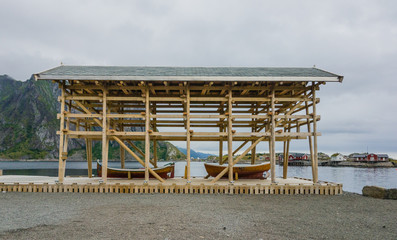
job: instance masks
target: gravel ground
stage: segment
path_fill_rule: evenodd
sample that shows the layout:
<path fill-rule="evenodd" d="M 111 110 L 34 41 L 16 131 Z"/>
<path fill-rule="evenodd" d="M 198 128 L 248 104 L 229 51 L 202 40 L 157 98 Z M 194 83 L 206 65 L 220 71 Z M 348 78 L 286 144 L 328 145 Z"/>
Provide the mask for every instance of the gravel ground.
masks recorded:
<path fill-rule="evenodd" d="M 282 195 L 208 195 L 144 194 L 129 195 L 125 194 L 31 193 L 0 193 L 0 238 L 5 239 L 143 239 L 397 239 L 397 201 L 375 199 L 349 193 L 337 196 L 296 195 L 292 196 Z"/>

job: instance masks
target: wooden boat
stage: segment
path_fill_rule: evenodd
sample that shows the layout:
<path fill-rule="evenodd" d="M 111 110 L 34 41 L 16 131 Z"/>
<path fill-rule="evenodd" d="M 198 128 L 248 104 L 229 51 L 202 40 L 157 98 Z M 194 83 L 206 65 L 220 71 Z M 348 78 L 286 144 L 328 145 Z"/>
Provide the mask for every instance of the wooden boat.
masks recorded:
<path fill-rule="evenodd" d="M 107 170 L 107 177 L 112 178 L 144 178 L 145 176 L 145 170 L 144 168 L 136 169 L 130 169 L 112 168 L 108 167 Z M 169 163 L 164 166 L 156 168 L 152 168 L 159 176 L 165 179 L 170 178 L 174 178 L 174 174 L 175 164 L 173 163 Z M 99 177 L 103 176 L 102 175 L 102 165 L 98 160 L 97 163 L 97 172 Z M 150 173 L 150 178 L 154 178 L 155 177 L 151 174 Z"/>
<path fill-rule="evenodd" d="M 248 179 L 265 179 L 264 172 L 269 170 L 270 168 L 270 162 L 266 162 L 266 163 L 251 165 L 241 164 L 237 164 L 233 166 L 233 175 L 234 173 L 236 180 L 237 178 Z M 215 177 L 229 165 L 221 165 L 214 163 L 204 163 L 205 167 L 206 170 L 209 176 Z M 222 178 L 227 178 L 229 174 L 225 174 Z"/>

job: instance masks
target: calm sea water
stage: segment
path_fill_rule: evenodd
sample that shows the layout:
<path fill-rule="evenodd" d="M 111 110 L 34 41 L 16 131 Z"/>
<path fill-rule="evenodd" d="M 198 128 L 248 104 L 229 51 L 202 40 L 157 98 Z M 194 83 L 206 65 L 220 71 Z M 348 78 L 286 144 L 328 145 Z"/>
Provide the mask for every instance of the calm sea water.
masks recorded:
<path fill-rule="evenodd" d="M 342 167 L 327 167 L 319 166 L 319 179 L 325 181 L 337 182 L 343 184 L 343 189 L 350 192 L 361 193 L 362 189 L 365 185 L 374 185 L 389 188 L 397 188 L 397 168 L 364 168 Z M 33 162 L 24 162 L 6 161 L 0 163 L 0 169 L 3 169 L 3 175 L 28 175 L 51 176 L 57 176 L 58 172 L 58 162 L 37 161 Z M 66 162 L 66 176 L 87 176 L 87 162 Z M 288 166 L 288 176 L 293 177 L 312 178 L 312 172 L 311 167 L 303 166 Z M 203 162 L 192 162 L 191 176 L 202 177 L 207 175 L 204 167 Z M 176 162 L 175 176 L 184 176 L 185 162 Z M 126 162 L 126 168 L 141 168 L 140 164 L 136 162 Z M 276 176 L 282 176 L 282 167 L 276 164 Z M 110 162 L 109 167 L 120 167 L 120 162 Z M 93 174 L 96 175 L 96 163 L 93 163 Z M 164 161 L 158 164 L 161 165 L 166 164 Z"/>

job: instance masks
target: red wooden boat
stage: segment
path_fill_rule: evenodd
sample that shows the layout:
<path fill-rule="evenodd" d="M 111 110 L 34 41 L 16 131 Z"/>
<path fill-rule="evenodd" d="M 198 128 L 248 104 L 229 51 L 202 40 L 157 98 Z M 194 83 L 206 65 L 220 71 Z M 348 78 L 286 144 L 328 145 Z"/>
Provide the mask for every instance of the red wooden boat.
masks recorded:
<path fill-rule="evenodd" d="M 107 177 L 112 178 L 144 178 L 145 176 L 145 170 L 144 168 L 136 169 L 130 169 L 112 168 L 108 167 L 107 170 Z M 164 179 L 170 178 L 174 178 L 174 172 L 175 164 L 173 163 L 169 163 L 164 166 L 156 168 L 152 168 L 158 175 Z M 97 172 L 99 177 L 103 176 L 102 175 L 102 165 L 98 160 L 97 163 Z M 155 177 L 151 174 L 150 173 L 150 178 L 154 178 Z"/>
<path fill-rule="evenodd" d="M 251 165 L 241 164 L 237 164 L 233 166 L 233 172 L 234 176 L 237 173 L 238 178 L 247 179 L 265 179 L 264 172 L 269 170 L 270 168 L 270 162 L 266 162 L 266 163 Z M 204 165 L 209 176 L 215 177 L 229 165 L 221 165 L 214 163 L 204 163 Z M 227 178 L 229 174 L 225 174 L 222 178 Z"/>

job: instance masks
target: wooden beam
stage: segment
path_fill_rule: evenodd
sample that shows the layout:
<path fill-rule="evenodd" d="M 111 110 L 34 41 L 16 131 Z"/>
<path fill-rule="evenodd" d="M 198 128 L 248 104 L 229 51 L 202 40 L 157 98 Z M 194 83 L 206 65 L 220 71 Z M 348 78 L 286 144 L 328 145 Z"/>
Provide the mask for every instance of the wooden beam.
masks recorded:
<path fill-rule="evenodd" d="M 132 147 L 144 158 L 145 158 L 145 153 L 140 149 L 130 140 L 124 140 Z"/>
<path fill-rule="evenodd" d="M 126 145 L 117 137 L 113 137 L 113 139 L 117 141 L 120 145 L 121 146 L 130 154 L 141 164 L 144 166 L 145 166 L 145 162 L 138 156 Z M 157 179 L 161 182 L 164 182 L 164 178 L 163 180 L 154 170 L 149 167 L 148 169 L 150 173 L 151 174 Z"/>

